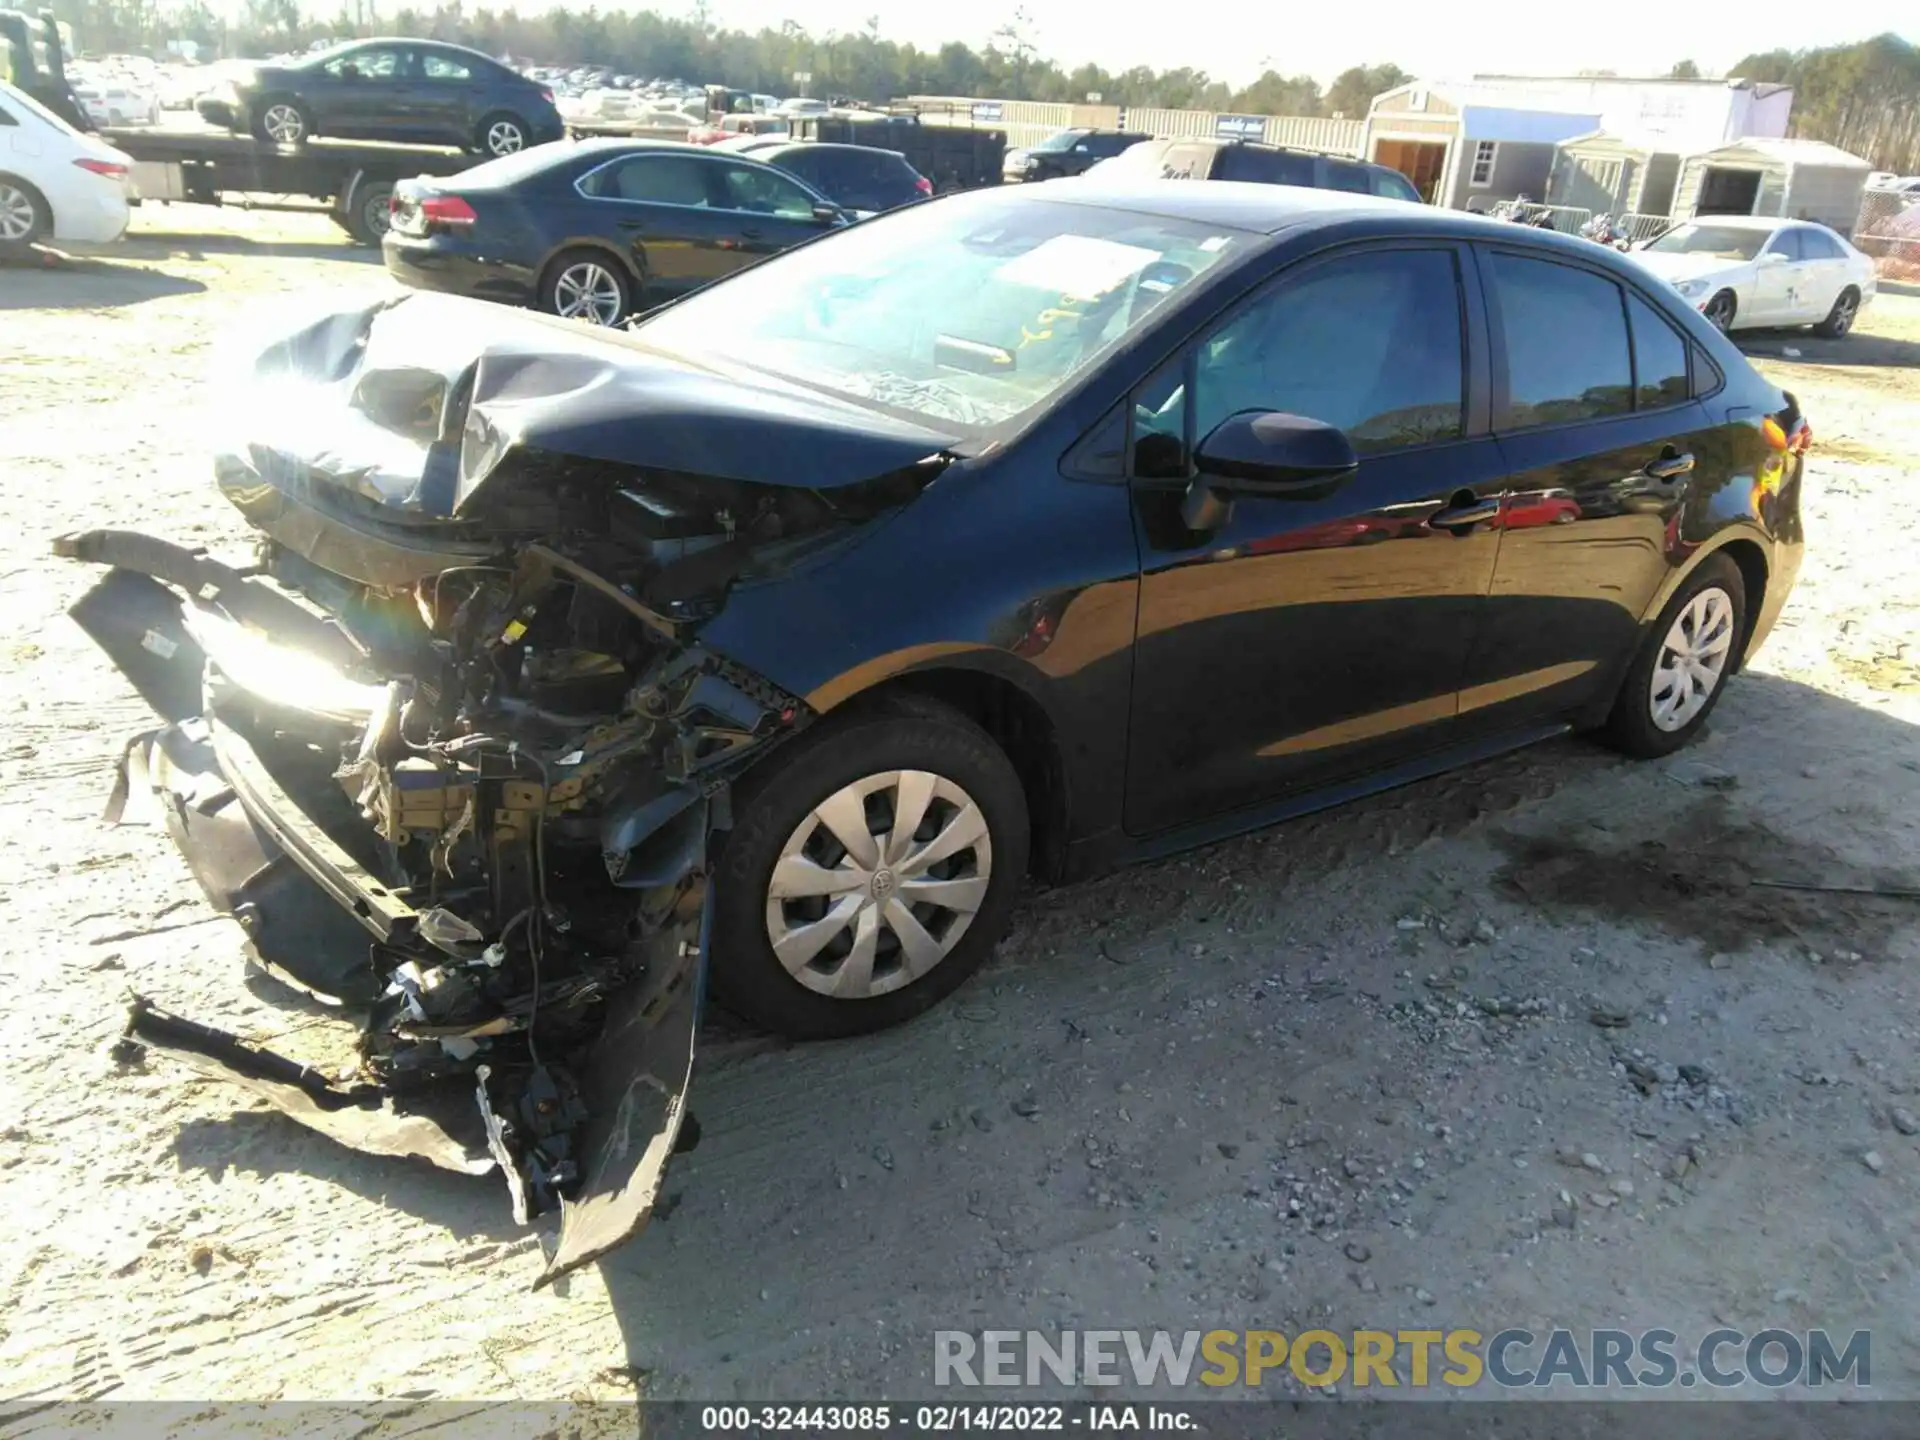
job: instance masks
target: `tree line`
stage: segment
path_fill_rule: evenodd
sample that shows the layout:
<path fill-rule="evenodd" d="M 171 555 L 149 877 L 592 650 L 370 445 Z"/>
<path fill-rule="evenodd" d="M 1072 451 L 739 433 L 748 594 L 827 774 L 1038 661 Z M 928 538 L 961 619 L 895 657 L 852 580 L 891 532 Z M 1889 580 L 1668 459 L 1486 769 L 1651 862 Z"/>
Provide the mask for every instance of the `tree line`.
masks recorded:
<path fill-rule="evenodd" d="M 1115 73 L 1095 65 L 1067 66 L 1038 54 L 1024 11 L 994 32 L 982 49 L 955 40 L 930 51 L 883 37 L 876 17 L 851 30 L 815 34 L 791 22 L 754 33 L 718 27 L 699 7 L 686 19 L 641 10 L 470 8 L 456 0 L 430 8 L 376 5 L 376 0 L 347 0 L 331 18 L 302 11 L 296 0 L 246 0 L 226 17 L 204 0 L 51 0 L 55 15 L 73 26 L 77 44 L 85 53 L 160 53 L 169 39 L 191 40 L 218 56 L 263 57 L 323 40 L 380 34 L 444 39 L 531 64 L 602 65 L 637 76 L 712 82 L 773 94 L 845 95 L 876 102 L 913 93 L 1079 103 L 1096 94 L 1105 104 L 1274 114 L 1363 116 L 1373 95 L 1414 78 L 1396 65 L 1353 66 L 1324 89 L 1313 77 L 1270 70 L 1240 89 L 1189 66 L 1159 71 L 1144 65 Z M 812 78 L 803 88 L 793 77 L 803 72 Z"/>
<path fill-rule="evenodd" d="M 1868 160 L 1874 167 L 1906 175 L 1920 173 L 1920 47 L 1889 33 L 1856 44 L 1798 51 L 1780 49 L 1749 55 L 1731 72 L 1750 80 L 1787 83 L 1796 89 L 1789 127 L 1792 136 L 1823 140 Z"/>
<path fill-rule="evenodd" d="M 876 17 L 851 30 L 814 34 L 792 22 L 753 33 L 716 26 L 701 4 L 685 19 L 642 10 L 469 8 L 460 0 L 388 9 L 377 0 L 344 0 L 331 18 L 303 11 L 296 0 L 243 0 L 237 14 L 217 12 L 208 0 L 52 0 L 55 14 L 72 25 L 85 53 L 160 52 L 169 39 L 190 39 L 221 56 L 263 57 L 321 40 L 380 34 L 438 38 L 534 64 L 594 64 L 649 78 L 674 78 L 778 94 L 844 95 L 877 101 L 914 93 L 1076 103 L 1097 95 L 1103 104 L 1285 115 L 1363 117 L 1373 96 L 1416 78 L 1393 63 L 1350 67 L 1324 89 L 1313 77 L 1267 70 L 1241 89 L 1191 67 L 1110 71 L 1095 65 L 1066 66 L 1038 53 L 1027 14 L 1020 10 L 978 49 L 956 40 L 929 51 L 883 37 Z M 1793 135 L 1825 140 L 1899 174 L 1920 173 L 1920 48 L 1891 33 L 1854 44 L 1802 51 L 1774 50 L 1747 56 L 1729 75 L 1794 85 Z M 1696 78 L 1702 72 L 1685 59 L 1669 71 L 1676 78 Z"/>

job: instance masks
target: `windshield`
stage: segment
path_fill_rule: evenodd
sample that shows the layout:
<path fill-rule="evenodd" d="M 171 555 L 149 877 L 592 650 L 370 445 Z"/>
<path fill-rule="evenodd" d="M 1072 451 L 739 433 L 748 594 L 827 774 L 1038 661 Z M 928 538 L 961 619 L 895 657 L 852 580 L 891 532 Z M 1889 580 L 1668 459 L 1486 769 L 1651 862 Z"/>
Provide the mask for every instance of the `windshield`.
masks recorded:
<path fill-rule="evenodd" d="M 965 427 L 971 434 L 1010 424 L 1043 403 L 1144 321 L 1168 296 L 1251 243 L 1244 233 L 1172 218 L 1064 203 L 1025 201 L 987 189 L 895 212 L 768 260 L 636 326 L 642 342 L 694 358 L 715 358 L 890 409 Z"/>
<path fill-rule="evenodd" d="M 1028 148 L 1030 152 L 1059 153 L 1070 151 L 1077 142 L 1086 137 L 1089 131 L 1074 129 L 1069 129 L 1057 133 Z"/>
<path fill-rule="evenodd" d="M 1727 259 L 1750 260 L 1756 257 L 1770 237 L 1770 231 L 1745 227 L 1707 224 L 1686 224 L 1669 231 L 1644 247 L 1649 252 L 1666 253 L 1707 254 Z"/>

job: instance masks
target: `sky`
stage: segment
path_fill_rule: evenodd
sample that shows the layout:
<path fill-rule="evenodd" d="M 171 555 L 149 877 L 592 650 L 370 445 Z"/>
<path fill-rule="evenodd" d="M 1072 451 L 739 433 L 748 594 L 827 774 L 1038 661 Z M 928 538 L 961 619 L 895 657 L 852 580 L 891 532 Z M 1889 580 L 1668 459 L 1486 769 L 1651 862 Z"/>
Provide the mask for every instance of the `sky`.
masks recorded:
<path fill-rule="evenodd" d="M 929 49 L 954 38 L 979 47 L 1020 8 L 1039 53 L 1069 67 L 1089 61 L 1116 72 L 1142 63 L 1160 69 L 1191 66 L 1239 87 L 1267 69 L 1312 75 L 1324 85 L 1349 65 L 1391 61 L 1425 79 L 1460 79 L 1475 73 L 1570 74 L 1582 69 L 1612 69 L 1623 75 L 1663 74 L 1678 59 L 1693 58 L 1707 75 L 1720 74 L 1748 53 L 1776 47 L 1807 48 L 1859 40 L 1893 27 L 1862 4 L 1805 5 L 1804 0 L 1743 0 L 1731 10 L 1722 5 L 1676 5 L 1657 0 L 1619 0 L 1568 9 L 1531 0 L 1478 0 L 1468 5 L 1388 0 L 1341 4 L 1174 7 L 1133 0 L 994 0 L 958 5 L 927 4 L 925 0 L 707 0 L 712 20 L 725 27 L 754 30 L 792 19 L 817 37 L 835 29 L 852 32 L 877 15 L 882 36 Z M 690 14 L 693 0 L 638 0 L 638 5 L 674 14 Z"/>

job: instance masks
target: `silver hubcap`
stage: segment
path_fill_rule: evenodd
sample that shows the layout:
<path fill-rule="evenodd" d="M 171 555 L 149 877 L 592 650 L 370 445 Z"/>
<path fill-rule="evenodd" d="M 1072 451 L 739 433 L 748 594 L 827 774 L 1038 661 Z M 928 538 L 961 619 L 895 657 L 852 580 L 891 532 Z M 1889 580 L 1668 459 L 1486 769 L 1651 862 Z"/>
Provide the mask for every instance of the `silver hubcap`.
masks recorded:
<path fill-rule="evenodd" d="M 554 291 L 555 313 L 563 317 L 586 320 L 598 325 L 611 326 L 618 322 L 622 305 L 620 286 L 615 276 L 598 263 L 582 262 L 568 267 L 556 278 Z"/>
<path fill-rule="evenodd" d="M 1649 705 L 1654 726 L 1665 732 L 1678 731 L 1699 715 L 1712 697 L 1724 673 L 1732 649 L 1734 611 L 1729 595 L 1717 587 L 1708 587 L 1693 598 L 1676 617 L 1666 637 L 1652 676 Z"/>
<path fill-rule="evenodd" d="M 24 192 L 13 186 L 0 184 L 0 239 L 18 242 L 26 239 L 31 232 L 35 221 L 35 213 L 32 201 Z"/>
<path fill-rule="evenodd" d="M 298 140 L 304 134 L 304 123 L 297 109 L 287 105 L 274 105 L 267 110 L 263 123 L 268 135 L 276 141 L 284 143 Z"/>
<path fill-rule="evenodd" d="M 908 770 L 872 775 L 840 789 L 809 813 L 791 833 L 774 865 L 766 907 L 767 931 L 776 956 L 790 975 L 811 990 L 840 999 L 860 999 L 895 991 L 923 977 L 954 950 L 987 894 L 992 868 L 987 819 L 958 784 L 929 772 Z"/>
<path fill-rule="evenodd" d="M 1857 302 L 1850 296 L 1843 296 L 1837 301 L 1832 321 L 1832 327 L 1835 332 L 1843 334 L 1848 331 L 1855 317 Z"/>
<path fill-rule="evenodd" d="M 376 237 L 382 237 L 389 231 L 391 219 L 391 203 L 390 196 L 382 195 L 377 197 L 370 197 L 363 203 L 363 220 L 369 233 Z"/>
<path fill-rule="evenodd" d="M 488 130 L 486 139 L 487 147 L 492 154 L 501 155 L 517 152 L 524 147 L 524 136 L 518 127 L 510 122 L 500 121 L 494 123 Z"/>

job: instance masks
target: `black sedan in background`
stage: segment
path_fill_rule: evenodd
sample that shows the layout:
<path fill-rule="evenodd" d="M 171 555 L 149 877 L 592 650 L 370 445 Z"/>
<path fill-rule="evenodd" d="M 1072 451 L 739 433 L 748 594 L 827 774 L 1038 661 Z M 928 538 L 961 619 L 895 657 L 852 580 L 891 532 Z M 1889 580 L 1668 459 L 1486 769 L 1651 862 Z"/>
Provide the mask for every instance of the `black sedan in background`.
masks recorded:
<path fill-rule="evenodd" d="M 1002 179 L 1006 183 L 1024 183 L 1075 176 L 1083 173 L 1103 160 L 1118 156 L 1134 145 L 1153 138 L 1145 132 L 1107 131 L 1085 128 L 1071 128 L 1059 132 L 1034 146 L 1008 150 L 1004 158 Z"/>
<path fill-rule="evenodd" d="M 790 141 L 784 137 L 767 137 L 728 146 L 735 153 L 743 153 L 793 174 L 840 206 L 863 218 L 929 197 L 933 192 L 932 182 L 918 172 L 902 153 L 863 145 Z"/>
<path fill-rule="evenodd" d="M 225 90 L 202 98 L 195 107 L 207 121 L 278 144 L 302 144 L 314 136 L 442 143 L 500 156 L 563 137 L 565 128 L 550 91 L 476 51 L 445 43 L 404 39 L 375 39 L 347 44 L 287 65 L 260 66 Z"/>
<path fill-rule="evenodd" d="M 424 177 L 395 186 L 383 252 L 389 272 L 408 285 L 531 307 L 606 326 L 714 281 L 769 255 L 849 222 L 841 208 L 791 175 L 755 158 L 679 143 L 611 139 L 545 146 L 489 162 L 451 177 Z"/>

